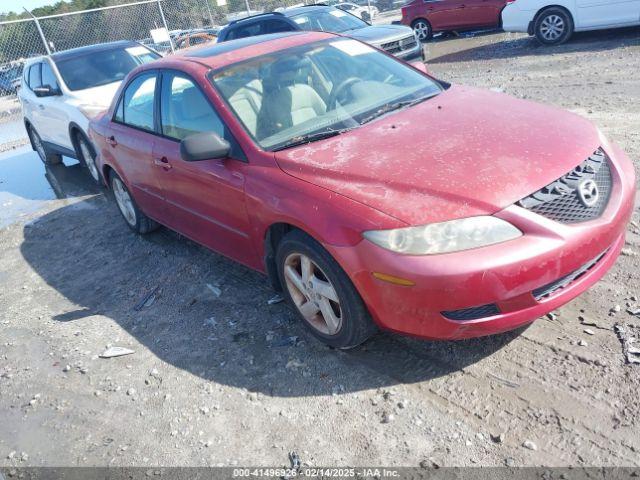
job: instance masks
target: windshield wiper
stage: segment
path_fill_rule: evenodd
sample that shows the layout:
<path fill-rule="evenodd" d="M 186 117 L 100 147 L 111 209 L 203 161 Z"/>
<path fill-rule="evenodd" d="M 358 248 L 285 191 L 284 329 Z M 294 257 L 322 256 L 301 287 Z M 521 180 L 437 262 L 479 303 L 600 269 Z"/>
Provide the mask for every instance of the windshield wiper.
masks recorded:
<path fill-rule="evenodd" d="M 271 151 L 279 151 L 284 149 L 309 143 L 323 139 L 328 138 L 339 135 L 353 129 L 351 128 L 346 128 L 342 129 L 329 129 L 320 131 L 313 133 L 302 135 L 297 136 L 292 138 L 289 142 L 274 149 Z"/>
<path fill-rule="evenodd" d="M 401 109 L 409 107 L 415 105 L 435 96 L 437 93 L 426 95 L 415 99 L 386 104 L 359 122 L 362 125 L 371 121 L 390 112 Z"/>

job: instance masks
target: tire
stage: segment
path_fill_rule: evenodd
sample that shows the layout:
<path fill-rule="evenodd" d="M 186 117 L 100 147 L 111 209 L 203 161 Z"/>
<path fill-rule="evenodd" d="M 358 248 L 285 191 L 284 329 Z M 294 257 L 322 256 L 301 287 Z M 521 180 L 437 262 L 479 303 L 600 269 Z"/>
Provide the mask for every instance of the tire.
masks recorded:
<path fill-rule="evenodd" d="M 62 163 L 62 156 L 58 154 L 52 153 L 47 150 L 42 141 L 41 138 L 33 126 L 29 125 L 28 130 L 28 134 L 31 142 L 34 149 L 38 154 L 41 160 L 44 164 L 48 166 L 57 165 Z"/>
<path fill-rule="evenodd" d="M 556 7 L 552 7 L 545 10 L 539 14 L 536 18 L 534 26 L 534 34 L 538 41 L 544 45 L 558 45 L 567 41 L 573 33 L 574 25 L 571 15 L 564 9 Z"/>
<path fill-rule="evenodd" d="M 432 28 L 430 24 L 427 20 L 423 19 L 418 19 L 413 22 L 411 26 L 417 36 L 419 41 L 425 42 L 432 38 L 433 34 Z"/>
<path fill-rule="evenodd" d="M 277 247 L 276 258 L 278 273 L 284 295 L 290 305 L 299 316 L 304 326 L 317 338 L 324 343 L 334 348 L 345 349 L 356 347 L 372 336 L 377 330 L 360 295 L 344 271 L 326 250 L 316 241 L 302 231 L 293 230 L 284 237 Z M 305 263 L 310 266 L 307 275 L 302 271 Z M 325 317 L 331 317 L 333 321 L 328 321 Z"/>
<path fill-rule="evenodd" d="M 82 132 L 76 132 L 75 135 L 74 144 L 77 156 L 79 160 L 86 168 L 94 182 L 99 185 L 101 184 L 101 175 L 95 163 L 95 150 L 90 142 Z"/>
<path fill-rule="evenodd" d="M 134 231 L 139 234 L 146 234 L 158 228 L 159 224 L 145 215 L 139 208 L 130 193 L 128 189 L 120 177 L 113 171 L 110 176 L 110 184 L 116 204 L 123 218 L 128 226 Z"/>

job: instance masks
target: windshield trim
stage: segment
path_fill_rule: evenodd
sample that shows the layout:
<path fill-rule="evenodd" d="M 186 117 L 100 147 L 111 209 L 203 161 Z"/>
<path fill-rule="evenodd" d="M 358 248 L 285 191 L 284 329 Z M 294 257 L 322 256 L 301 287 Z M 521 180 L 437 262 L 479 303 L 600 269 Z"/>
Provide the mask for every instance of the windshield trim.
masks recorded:
<path fill-rule="evenodd" d="M 338 40 L 354 40 L 347 37 L 339 37 L 337 38 L 330 38 L 316 41 L 301 45 L 294 46 L 237 61 L 224 66 L 212 69 L 205 76 L 222 102 L 232 115 L 234 120 L 251 140 L 256 148 L 260 151 L 271 153 L 293 147 L 288 147 L 281 144 L 275 144 L 267 148 L 262 146 L 257 139 L 246 126 L 231 105 L 226 97 L 218 87 L 213 78 L 218 74 L 230 68 L 254 61 L 261 58 L 268 57 L 276 53 L 281 53 L 304 46 L 308 46 L 313 45 L 313 47 L 334 42 Z M 441 89 L 440 92 L 425 99 L 436 97 L 447 89 L 443 84 L 426 73 L 409 65 L 393 56 L 389 55 L 384 52 L 378 52 L 389 57 L 406 67 L 412 69 L 435 84 Z M 356 130 L 369 124 L 365 123 L 346 129 L 340 129 L 340 134 Z M 388 114 L 396 113 L 405 109 L 399 109 L 388 112 Z"/>

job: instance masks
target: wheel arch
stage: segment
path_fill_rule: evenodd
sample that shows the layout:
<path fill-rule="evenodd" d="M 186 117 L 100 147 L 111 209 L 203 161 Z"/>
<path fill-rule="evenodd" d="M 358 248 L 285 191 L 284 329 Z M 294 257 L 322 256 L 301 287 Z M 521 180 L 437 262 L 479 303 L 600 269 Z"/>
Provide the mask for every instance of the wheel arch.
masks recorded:
<path fill-rule="evenodd" d="M 274 290 L 278 292 L 282 292 L 282 287 L 278 273 L 276 258 L 277 249 L 279 244 L 288 233 L 294 230 L 299 230 L 312 237 L 309 233 L 294 224 L 282 221 L 274 223 L 268 226 L 263 235 L 263 246 L 264 256 L 263 260 L 266 273 Z"/>
<path fill-rule="evenodd" d="M 534 33 L 536 23 L 539 17 L 546 11 L 553 8 L 557 8 L 562 10 L 571 18 L 572 23 L 575 30 L 575 19 L 571 11 L 565 6 L 558 4 L 553 4 L 551 5 L 547 5 L 539 9 L 536 13 L 530 25 L 529 29 Z"/>
<path fill-rule="evenodd" d="M 96 152 L 92 142 L 89 140 L 88 136 L 84 131 L 81 126 L 74 122 L 70 122 L 68 127 L 69 137 L 76 153 L 76 155 L 80 156 L 79 147 L 77 143 L 77 139 L 78 135 L 82 135 L 87 142 L 92 154 L 95 156 Z"/>
<path fill-rule="evenodd" d="M 24 118 L 24 123 L 28 138 L 31 146 L 34 151 L 36 150 L 35 146 L 33 142 L 32 136 L 30 132 L 30 129 L 34 128 L 31 122 L 26 118 Z"/>

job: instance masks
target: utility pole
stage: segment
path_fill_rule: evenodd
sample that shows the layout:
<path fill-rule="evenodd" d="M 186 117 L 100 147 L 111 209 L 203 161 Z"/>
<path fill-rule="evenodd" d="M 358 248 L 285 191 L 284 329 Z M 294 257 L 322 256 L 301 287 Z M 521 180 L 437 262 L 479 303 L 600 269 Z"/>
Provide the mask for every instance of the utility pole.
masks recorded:
<path fill-rule="evenodd" d="M 35 16 L 28 10 L 24 7 L 23 7 L 26 12 L 31 16 L 35 23 L 39 34 L 42 41 L 44 45 L 47 55 L 51 55 L 51 50 L 44 34 L 40 24 L 38 18 Z"/>

